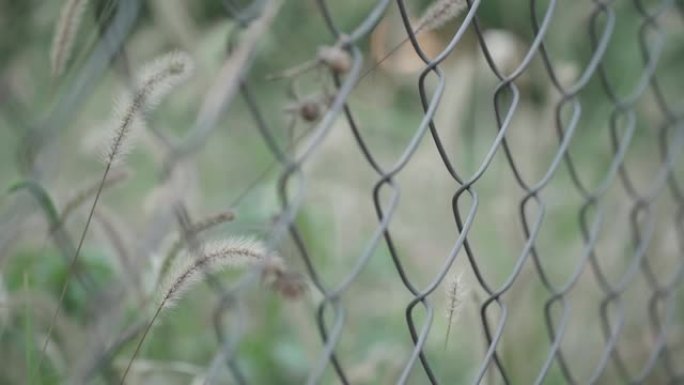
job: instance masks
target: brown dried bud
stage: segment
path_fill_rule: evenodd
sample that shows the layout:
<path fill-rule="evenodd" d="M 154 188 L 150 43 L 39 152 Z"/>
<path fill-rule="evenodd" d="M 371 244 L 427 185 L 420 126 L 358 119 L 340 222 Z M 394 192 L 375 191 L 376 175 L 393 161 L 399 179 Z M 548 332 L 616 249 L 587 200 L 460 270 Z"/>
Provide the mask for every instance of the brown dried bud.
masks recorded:
<path fill-rule="evenodd" d="M 306 280 L 302 274 L 286 270 L 281 260 L 275 261 L 275 263 L 267 264 L 262 271 L 262 282 L 272 290 L 278 293 L 287 299 L 292 300 L 298 299 L 304 295 L 308 288 Z"/>
<path fill-rule="evenodd" d="M 306 101 L 301 104 L 299 111 L 301 118 L 308 122 L 312 122 L 318 120 L 320 116 L 320 107 L 318 103 L 311 101 Z"/>
<path fill-rule="evenodd" d="M 276 280 L 272 284 L 272 288 L 286 299 L 293 300 L 301 298 L 306 292 L 308 287 L 305 279 L 301 274 L 294 272 L 284 272 L 279 274 Z"/>
<path fill-rule="evenodd" d="M 345 50 L 336 46 L 324 46 L 319 48 L 318 55 L 319 60 L 330 68 L 334 73 L 339 74 L 347 73 L 352 68 L 352 56 Z"/>

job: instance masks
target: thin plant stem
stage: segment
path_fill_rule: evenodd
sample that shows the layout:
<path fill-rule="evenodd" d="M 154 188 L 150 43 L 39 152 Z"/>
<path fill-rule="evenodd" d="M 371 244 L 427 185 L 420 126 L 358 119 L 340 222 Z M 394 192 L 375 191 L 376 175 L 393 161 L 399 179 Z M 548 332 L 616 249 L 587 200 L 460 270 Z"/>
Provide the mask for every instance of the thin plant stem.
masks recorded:
<path fill-rule="evenodd" d="M 65 280 L 62 287 L 55 311 L 51 319 L 48 329 L 40 354 L 39 360 L 37 366 L 37 372 L 40 371 L 45 354 L 55 323 L 59 315 L 62 304 L 69 286 L 70 280 L 72 276 L 82 248 L 86 236 L 98 202 L 108 174 L 111 168 L 112 163 L 111 158 L 106 167 L 88 216 L 74 255 L 70 263 Z"/>
<path fill-rule="evenodd" d="M 121 378 L 120 385 L 124 385 L 125 379 L 131 368 L 134 361 L 140 350 L 145 339 L 155 322 L 161 312 L 163 308 L 167 298 L 164 298 L 161 304 L 157 308 L 153 316 L 146 326 L 141 337 L 140 338 L 132 355 L 127 365 Z"/>

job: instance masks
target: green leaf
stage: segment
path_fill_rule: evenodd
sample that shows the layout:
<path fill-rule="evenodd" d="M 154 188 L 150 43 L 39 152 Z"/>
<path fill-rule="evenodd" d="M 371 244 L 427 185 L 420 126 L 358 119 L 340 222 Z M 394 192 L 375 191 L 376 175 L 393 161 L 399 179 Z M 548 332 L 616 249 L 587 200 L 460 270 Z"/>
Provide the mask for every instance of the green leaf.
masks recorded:
<path fill-rule="evenodd" d="M 14 183 L 10 186 L 8 190 L 9 193 L 14 193 L 25 188 L 34 197 L 45 214 L 48 222 L 52 228 L 59 224 L 59 215 L 57 209 L 45 188 L 37 182 L 32 180 L 25 180 Z"/>

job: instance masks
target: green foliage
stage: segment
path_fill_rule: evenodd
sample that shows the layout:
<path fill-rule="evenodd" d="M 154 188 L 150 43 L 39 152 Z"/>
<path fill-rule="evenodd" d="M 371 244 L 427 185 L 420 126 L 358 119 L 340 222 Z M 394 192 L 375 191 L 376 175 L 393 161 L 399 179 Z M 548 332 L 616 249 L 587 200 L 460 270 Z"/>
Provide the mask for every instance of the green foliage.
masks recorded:
<path fill-rule="evenodd" d="M 4 282 L 10 292 L 21 291 L 24 277 L 31 282 L 32 290 L 48 293 L 58 293 L 68 276 L 68 267 L 55 250 L 49 247 L 44 247 L 40 249 L 29 249 L 16 253 L 15 262 L 3 271 Z M 86 270 L 101 287 L 107 286 L 115 275 L 112 265 L 101 252 L 94 250 L 85 250 L 82 257 L 82 268 Z M 76 283 L 70 286 L 65 296 L 64 305 L 66 312 L 75 317 L 84 317 L 93 295 L 80 285 Z"/>
<path fill-rule="evenodd" d="M 13 184 L 8 188 L 8 192 L 13 193 L 25 189 L 33 196 L 43 211 L 51 228 L 59 224 L 59 215 L 57 210 L 48 193 L 38 182 L 30 180 L 23 181 L 20 181 Z"/>

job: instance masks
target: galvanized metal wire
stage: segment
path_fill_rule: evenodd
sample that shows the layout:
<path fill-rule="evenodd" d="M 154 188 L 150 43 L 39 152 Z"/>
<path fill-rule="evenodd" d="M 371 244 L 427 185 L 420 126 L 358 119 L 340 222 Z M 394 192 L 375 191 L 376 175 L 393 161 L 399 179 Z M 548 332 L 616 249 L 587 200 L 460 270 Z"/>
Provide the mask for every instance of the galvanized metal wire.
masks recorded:
<path fill-rule="evenodd" d="M 268 126 L 257 98 L 251 93 L 249 77 L 242 85 L 242 95 L 265 142 L 283 168 L 277 185 L 282 211 L 278 224 L 292 240 L 311 280 L 322 296 L 314 316 L 323 345 L 305 383 L 320 384 L 327 369 L 334 372 L 338 383 L 351 384 L 345 364 L 337 352 L 339 342 L 348 329 L 343 299 L 383 242 L 389 251 L 397 276 L 413 299 L 405 305 L 406 324 L 413 347 L 395 383 L 405 385 L 416 371 L 417 383 L 444 384 L 453 382 L 448 378 L 440 378 L 424 349 L 437 309 L 430 296 L 441 285 L 457 258 L 464 258 L 487 298 L 481 304 L 480 315 L 486 353 L 471 383 L 482 383 L 490 370 L 501 384 L 514 383 L 499 348 L 510 313 L 518 311 L 502 299 L 522 276 L 523 267 L 532 265 L 546 292 L 543 315 L 548 339 L 548 353 L 533 382 L 543 384 L 552 366 L 558 367 L 566 383 L 600 383 L 608 367 L 616 371 L 623 384 L 645 383 L 657 366 L 662 365 L 671 384 L 684 382 L 682 365 L 672 361 L 668 333 L 676 307 L 684 269 L 683 194 L 673 168 L 681 161 L 684 130 L 682 110 L 662 92 L 657 66 L 667 37 L 659 20 L 664 13 L 683 12 L 681 2 L 665 1 L 650 4 L 637 0 L 630 2 L 641 17 L 638 40 L 644 64 L 635 85 L 628 92 L 620 91 L 603 59 L 615 34 L 616 15 L 613 1 L 595 0 L 585 5 L 588 15 L 585 26 L 578 26 L 577 33 L 589 33 L 592 54 L 572 84 L 563 84 L 545 39 L 551 25 L 560 17 L 557 0 L 527 2 L 533 35 L 521 60 L 508 74 L 497 65 L 484 34 L 479 15 L 483 0 L 468 0 L 468 9 L 442 51 L 432 56 L 425 52 L 414 31 L 406 1 L 379 0 L 356 26 L 347 30 L 340 26 L 328 0 L 317 0 L 318 10 L 330 33 L 329 42 L 340 44 L 353 58 L 353 66 L 345 75 L 333 74 L 336 90 L 332 104 L 295 154 L 279 145 L 274 132 L 279 128 Z M 371 196 L 376 212 L 377 224 L 351 269 L 341 272 L 334 283 L 322 278 L 295 218 L 305 200 L 306 165 L 328 138 L 337 120 L 343 120 L 350 129 L 361 153 L 377 177 Z M 369 146 L 348 97 L 363 75 L 361 46 L 385 14 L 393 10 L 398 11 L 410 44 L 425 65 L 416 80 L 423 116 L 412 137 L 392 165 L 382 166 Z M 458 231 L 453 235 L 451 251 L 442 256 L 441 266 L 430 282 L 422 285 L 414 281 L 389 229 L 403 189 L 397 178 L 412 159 L 420 143 L 429 136 L 453 183 L 452 212 Z M 448 81 L 440 65 L 463 47 L 466 33 L 475 37 L 489 70 L 499 81 L 491 93 L 497 133 L 474 173 L 468 175 L 455 163 L 440 134 L 449 127 L 438 127 L 434 118 L 446 88 L 459 86 Z M 503 154 L 523 196 L 519 201 L 519 217 L 502 219 L 519 222 L 524 232 L 525 242 L 503 284 L 495 285 L 481 270 L 481 255 L 470 245 L 468 236 L 482 204 L 477 183 L 489 170 L 496 154 Z M 512 120 L 521 103 L 519 78 L 531 72 L 531 76 L 547 78 L 561 97 L 555 104 L 555 123 L 542 129 L 555 131 L 559 143 L 540 177 L 534 181 L 522 175 L 516 153 L 509 144 Z M 562 167 L 571 175 L 572 184 L 584 202 L 576 214 L 584 246 L 565 282 L 555 282 L 549 276 L 536 242 L 548 207 L 542 195 Z M 603 351 L 590 373 L 575 373 L 562 344 L 572 310 L 566 297 L 577 287 L 581 273 L 592 272 L 603 296 L 596 310 L 602 319 Z M 582 92 L 596 79 L 613 106 L 608 123 L 610 167 L 598 184 L 588 185 L 577 170 L 588 165 L 569 149 L 583 118 Z M 644 366 L 630 369 L 617 345 L 624 326 L 624 293 L 641 274 L 649 287 L 649 326 L 656 337 Z M 617 281 L 608 278 L 596 246 L 599 233 L 606 227 L 605 210 L 611 199 L 609 189 L 618 184 L 628 193 L 631 234 L 625 243 L 631 243 L 628 267 Z M 657 107 L 664 119 L 658 130 L 660 166 L 646 188 L 638 188 L 624 160 L 637 134 L 637 102 L 647 93 L 652 93 Z M 654 209 L 666 195 L 675 202 L 676 210 L 667 217 L 679 236 L 679 262 L 669 277 L 661 277 L 650 265 L 648 247 L 653 241 L 655 220 L 662 220 Z M 533 68 L 532 61 L 539 59 L 544 66 Z M 272 234 L 281 238 L 279 229 Z M 474 127 L 481 131 L 491 127 Z"/>
<path fill-rule="evenodd" d="M 306 384 L 336 383 L 352 384 L 340 341 L 354 332 L 348 322 L 350 297 L 360 277 L 385 249 L 392 263 L 392 280 L 400 282 L 407 300 L 402 313 L 390 316 L 405 318 L 406 333 L 394 337 L 410 346 L 392 383 L 401 384 L 454 384 L 436 369 L 436 353 L 426 348 L 441 308 L 434 295 L 458 264 L 472 278 L 473 290 L 484 296 L 477 304 L 479 330 L 470 331 L 478 343 L 460 349 L 484 352 L 468 383 L 477 384 L 517 384 L 514 369 L 502 347 L 515 315 L 524 311 L 508 300 L 516 285 L 534 280 L 542 289 L 541 310 L 533 315 L 543 321 L 536 335 L 546 335 L 545 358 L 534 366 L 530 382 L 537 384 L 549 383 L 551 371 L 566 384 L 647 383 L 684 384 L 684 366 L 673 335 L 681 329 L 684 281 L 684 188 L 680 179 L 684 148 L 684 115 L 683 92 L 666 92 L 660 62 L 673 35 L 671 23 L 684 24 L 684 2 L 680 0 L 594 0 L 582 2 L 585 23 L 566 33 L 586 34 L 589 53 L 570 84 L 562 76 L 556 48 L 549 44 L 550 29 L 563 18 L 560 0 L 520 0 L 509 5 L 529 8 L 528 29 L 531 33 L 514 65 L 505 66 L 496 60 L 496 49 L 486 37 L 487 26 L 481 18 L 487 0 L 465 0 L 468 9 L 453 21 L 454 28 L 439 35 L 444 44 L 438 54 L 423 46 L 414 22 L 414 4 L 401 0 L 374 0 L 363 17 L 352 27 L 335 12 L 336 0 L 315 0 L 312 15 L 325 25 L 327 36 L 317 36 L 319 46 L 335 46 L 351 57 L 351 66 L 344 72 L 326 71 L 320 92 L 328 97 L 323 115 L 297 136 L 282 140 L 286 127 L 277 127 L 269 117 L 273 112 L 259 97 L 250 67 L 264 58 L 250 57 L 239 87 L 239 97 L 274 162 L 230 204 L 235 207 L 274 170 L 279 172 L 275 186 L 280 211 L 265 233 L 270 247 L 293 246 L 287 256 L 302 265 L 319 299 L 309 318 L 314 319 L 321 347 L 304 375 Z M 346 252 L 353 263 L 330 279 L 322 267 L 298 219 L 309 199 L 308 187 L 315 177 L 307 168 L 329 145 L 334 130 L 347 130 L 375 182 L 365 199 L 373 205 L 376 222 L 357 253 Z M 391 14 L 398 16 L 405 35 L 402 47 L 411 47 L 422 63 L 421 71 L 413 76 L 420 112 L 419 120 L 390 163 L 370 143 L 372 128 L 365 126 L 353 93 L 381 63 L 367 60 L 367 43 L 380 22 Z M 425 171 L 448 178 L 452 198 L 440 203 L 449 208 L 455 227 L 448 240 L 451 248 L 438 258 L 429 280 L 419 279 L 393 228 L 407 184 L 400 180 L 427 142 L 442 169 Z M 461 86 L 449 78 L 445 62 L 474 47 L 482 60 L 480 71 L 496 81 L 488 91 L 492 123 L 476 122 L 470 131 L 492 133 L 474 168 L 465 167 L 453 149 L 449 126 L 438 123 L 436 116 L 445 106 L 445 93 Z M 71 113 L 122 46 L 139 13 L 141 3 L 135 0 L 118 0 L 110 25 L 64 98 L 25 141 L 28 149 L 39 148 L 35 141 L 48 142 L 71 118 Z M 213 327 L 220 346 L 207 371 L 206 382 L 210 383 L 227 368 L 236 384 L 254 383 L 241 365 L 240 345 L 248 326 L 245 292 L 259 280 L 259 271 L 252 271 L 230 286 L 208 273 L 209 283 L 219 296 L 213 317 Z M 513 141 L 519 133 L 512 127 L 525 102 L 524 78 L 539 79 L 559 96 L 550 101 L 552 119 L 534 121 L 540 132 L 555 136 L 556 144 L 542 144 L 551 156 L 535 160 L 540 170 L 531 178 Z M 602 347 L 588 369 L 575 365 L 577 351 L 568 347 L 570 325 L 577 311 L 572 305 L 572 297 L 587 284 L 585 276 L 593 277 L 596 304 L 590 311 L 598 317 Z M 565 195 L 581 202 L 574 210 L 573 229 L 582 245 L 577 253 L 561 242 L 554 245 L 558 254 L 541 245 L 541 232 L 548 225 L 554 202 L 548 197 L 561 177 L 567 178 Z M 616 79 L 615 63 L 605 63 L 621 16 L 616 10 L 617 4 L 629 8 L 639 21 L 637 41 L 641 56 L 640 71 L 629 79 Z M 478 220 L 493 227 L 498 220 L 522 231 L 520 248 L 503 246 L 507 264 L 502 278 L 494 279 L 487 269 L 491 257 L 479 251 L 473 237 Z M 621 343 L 625 336 L 630 290 L 642 280 L 645 288 L 647 322 L 639 326 L 650 331 L 652 338 L 640 367 L 635 367 Z M 225 16 L 235 21 L 228 40 L 227 56 L 243 33 L 273 0 L 222 0 Z M 616 240 L 624 250 L 623 267 L 617 277 L 600 244 L 616 220 L 609 214 L 617 203 L 628 221 L 629 233 Z M 494 204 L 482 181 L 496 172 L 511 180 L 510 189 L 496 192 L 515 202 L 517 214 L 498 218 L 484 217 L 483 208 Z M 678 249 L 666 276 L 656 264 L 653 248 L 664 225 L 673 231 Z M 599 154 L 607 166 L 598 179 L 590 181 L 585 172 L 593 166 L 577 142 L 580 132 L 601 145 Z M 648 134 L 654 137 L 647 161 L 657 164 L 647 178 L 627 160 Z M 82 380 L 87 383 L 123 344 L 134 338 L 144 325 L 136 326 L 97 358 Z M 218 109 L 214 119 L 198 123 L 201 139 L 178 144 L 177 153 L 186 156 L 200 148 L 219 123 Z M 587 93 L 600 94 L 610 107 L 598 120 L 589 121 Z M 193 223 L 184 205 L 176 208 L 180 228 L 188 229 Z M 561 280 L 552 264 L 560 256 L 571 259 Z M 200 247 L 193 234 L 183 234 L 191 250 Z M 658 115 L 659 124 L 644 123 L 644 114 Z M 433 197 L 422 197 L 426 206 Z"/>

